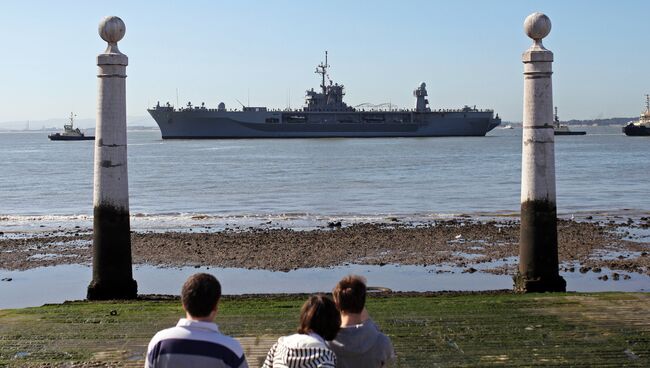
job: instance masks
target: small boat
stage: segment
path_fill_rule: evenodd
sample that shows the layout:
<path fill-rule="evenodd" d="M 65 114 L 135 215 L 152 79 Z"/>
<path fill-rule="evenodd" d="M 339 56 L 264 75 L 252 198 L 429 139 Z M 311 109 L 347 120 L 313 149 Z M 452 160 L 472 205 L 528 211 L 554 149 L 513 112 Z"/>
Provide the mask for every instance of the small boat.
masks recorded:
<path fill-rule="evenodd" d="M 560 124 L 559 118 L 557 114 L 557 107 L 555 107 L 554 122 L 554 135 L 585 135 L 587 131 L 572 131 L 567 127 L 569 126 Z"/>
<path fill-rule="evenodd" d="M 53 141 L 70 141 L 89 140 L 93 140 L 96 138 L 93 136 L 87 136 L 77 128 L 73 128 L 73 119 L 74 115 L 72 112 L 70 115 L 70 123 L 64 125 L 64 133 L 58 133 L 49 134 L 48 138 Z"/>
<path fill-rule="evenodd" d="M 641 115 L 639 120 L 630 122 L 625 126 L 623 128 L 623 132 L 628 136 L 650 136 L 650 95 L 646 95 L 646 109 Z"/>
<path fill-rule="evenodd" d="M 513 126 L 509 124 L 506 125 L 500 128 L 501 129 L 513 129 Z"/>

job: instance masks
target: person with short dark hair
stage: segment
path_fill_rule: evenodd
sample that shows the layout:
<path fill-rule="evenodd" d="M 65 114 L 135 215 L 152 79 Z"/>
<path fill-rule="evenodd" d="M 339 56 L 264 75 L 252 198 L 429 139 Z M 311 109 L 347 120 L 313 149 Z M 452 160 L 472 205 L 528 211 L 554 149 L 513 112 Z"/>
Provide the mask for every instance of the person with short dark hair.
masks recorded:
<path fill-rule="evenodd" d="M 301 368 L 305 367 L 324 368 L 334 368 L 336 364 L 336 355 L 326 346 L 326 341 L 332 340 L 337 334 L 341 322 L 339 313 L 334 302 L 328 297 L 321 295 L 313 295 L 303 304 L 300 314 L 300 323 L 297 333 L 289 336 L 280 337 L 269 351 L 262 368 Z"/>
<path fill-rule="evenodd" d="M 206 273 L 199 273 L 191 276 L 187 279 L 182 288 L 181 299 L 183 308 L 186 313 L 186 318 L 181 318 L 176 326 L 160 331 L 153 337 L 148 346 L 145 367 L 150 368 L 177 367 L 193 367 L 248 368 L 243 349 L 238 341 L 220 333 L 218 327 L 214 322 L 218 309 L 218 305 L 221 295 L 221 285 L 215 277 Z"/>
<path fill-rule="evenodd" d="M 341 316 L 341 327 L 335 339 L 327 343 L 337 356 L 337 367 L 343 368 L 362 367 L 374 368 L 388 366 L 396 359 L 393 347 L 389 338 L 378 330 L 379 329 L 369 317 L 365 307 L 367 287 L 365 277 L 350 275 L 341 279 L 333 290 L 333 297 Z"/>

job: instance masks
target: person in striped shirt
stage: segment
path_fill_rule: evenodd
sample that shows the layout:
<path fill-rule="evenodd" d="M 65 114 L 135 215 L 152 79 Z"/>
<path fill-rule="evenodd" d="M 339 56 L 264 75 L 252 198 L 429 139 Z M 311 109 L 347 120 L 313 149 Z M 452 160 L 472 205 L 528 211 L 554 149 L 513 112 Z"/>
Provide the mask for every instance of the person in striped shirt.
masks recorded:
<path fill-rule="evenodd" d="M 333 301 L 328 297 L 321 295 L 312 295 L 303 305 L 301 309 L 300 322 L 298 333 L 288 336 L 280 337 L 278 341 L 270 348 L 262 368 L 334 368 L 336 364 L 336 356 L 332 350 L 327 347 L 326 342 L 333 339 L 337 334 L 341 322 L 340 315 Z"/>
<path fill-rule="evenodd" d="M 248 368 L 247 362 L 242 347 L 238 341 L 220 333 L 218 326 L 214 322 L 218 309 L 218 303 L 221 296 L 221 285 L 215 277 L 206 273 L 198 273 L 189 277 L 182 287 L 182 305 L 187 317 L 180 319 L 176 326 L 160 331 L 154 335 L 148 346 L 145 368 L 185 367 Z"/>

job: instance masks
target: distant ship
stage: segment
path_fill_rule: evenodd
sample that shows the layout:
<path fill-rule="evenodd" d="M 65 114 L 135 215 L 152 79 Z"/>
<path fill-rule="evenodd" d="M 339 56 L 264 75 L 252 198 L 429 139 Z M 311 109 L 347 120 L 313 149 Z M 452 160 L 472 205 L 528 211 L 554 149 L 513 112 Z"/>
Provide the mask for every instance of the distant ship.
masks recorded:
<path fill-rule="evenodd" d="M 325 62 L 318 65 L 315 72 L 322 77 L 321 91 L 307 90 L 306 95 L 306 105 L 301 109 L 268 109 L 264 107 L 243 106 L 241 111 L 235 109 L 228 110 L 222 101 L 216 109 L 206 108 L 203 102 L 200 107 L 188 103 L 186 108 L 176 108 L 168 103 L 162 107 L 159 102 L 154 108 L 147 110 L 159 126 L 163 139 L 240 138 L 314 138 L 337 137 L 425 137 L 448 136 L 482 136 L 500 124 L 501 120 L 492 110 L 481 110 L 467 106 L 461 109 L 432 110 L 428 106 L 426 86 L 424 82 L 413 92 L 416 99 L 415 109 L 396 109 L 386 105 L 383 109 L 358 109 L 347 105 L 343 100 L 344 86 L 331 81 L 327 72 L 328 64 L 326 51 Z"/>
<path fill-rule="evenodd" d="M 87 136 L 77 128 L 73 128 L 73 123 L 74 113 L 70 113 L 69 124 L 65 124 L 63 133 L 58 133 L 49 134 L 48 137 L 50 140 L 57 141 L 70 141 L 89 140 L 93 140 L 96 138 L 93 136 Z"/>
<path fill-rule="evenodd" d="M 646 109 L 641 115 L 638 121 L 633 121 L 629 123 L 623 127 L 623 131 L 626 135 L 631 136 L 650 136 L 650 95 L 646 95 Z"/>
<path fill-rule="evenodd" d="M 560 124 L 560 121 L 557 112 L 557 107 L 555 107 L 554 122 L 554 135 L 585 135 L 587 131 L 571 131 L 567 125 L 564 125 Z"/>

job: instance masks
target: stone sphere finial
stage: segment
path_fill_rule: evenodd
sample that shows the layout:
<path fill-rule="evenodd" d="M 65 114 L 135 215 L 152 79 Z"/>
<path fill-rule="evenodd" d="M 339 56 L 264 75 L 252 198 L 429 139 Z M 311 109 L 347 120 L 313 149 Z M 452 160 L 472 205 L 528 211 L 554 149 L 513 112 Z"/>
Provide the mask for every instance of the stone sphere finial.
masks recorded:
<path fill-rule="evenodd" d="M 551 22 L 548 16 L 540 12 L 536 12 L 531 14 L 525 19 L 524 24 L 524 30 L 527 35 L 532 39 L 536 41 L 540 41 L 550 33 L 551 29 Z"/>
<path fill-rule="evenodd" d="M 125 23 L 117 16 L 106 16 L 100 21 L 98 29 L 99 34 L 101 38 L 111 45 L 115 45 L 124 37 L 126 29 Z"/>

